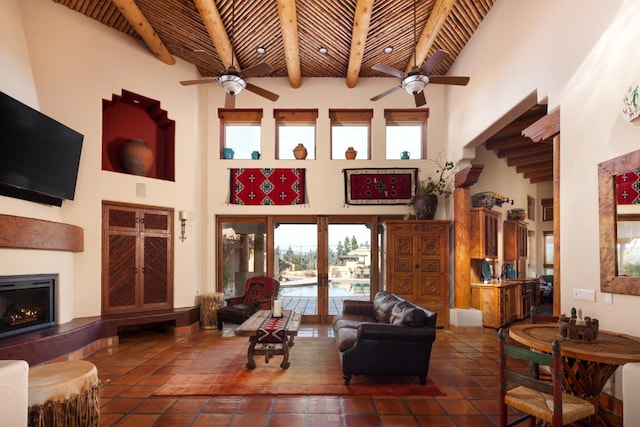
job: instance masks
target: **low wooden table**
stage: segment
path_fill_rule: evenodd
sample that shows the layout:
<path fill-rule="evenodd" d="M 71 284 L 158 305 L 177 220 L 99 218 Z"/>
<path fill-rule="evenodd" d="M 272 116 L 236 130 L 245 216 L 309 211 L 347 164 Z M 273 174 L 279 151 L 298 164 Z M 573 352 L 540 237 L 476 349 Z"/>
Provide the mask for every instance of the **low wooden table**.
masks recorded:
<path fill-rule="evenodd" d="M 243 323 L 235 330 L 235 335 L 249 337 L 249 346 L 247 356 L 247 369 L 253 369 L 256 367 L 254 355 L 265 355 L 265 363 L 268 363 L 269 359 L 275 355 L 283 355 L 283 360 L 279 367 L 286 370 L 290 365 L 288 360 L 289 356 L 289 348 L 294 345 L 294 337 L 297 336 L 301 321 L 302 315 L 298 312 L 283 310 L 283 314 L 290 316 L 288 321 L 284 329 L 285 336 L 281 343 L 260 344 L 262 348 L 255 348 L 258 344 L 258 330 L 267 319 L 271 317 L 271 310 L 259 310 Z"/>
<path fill-rule="evenodd" d="M 563 386 L 567 392 L 592 401 L 596 404 L 596 426 L 598 422 L 607 426 L 611 425 L 599 403 L 598 397 L 607 381 L 619 366 L 633 362 L 640 362 L 640 338 L 608 331 L 599 330 L 597 341 L 587 342 L 580 342 L 562 338 L 557 324 L 523 324 L 509 327 L 509 335 L 513 340 L 539 351 L 550 353 L 553 340 L 558 340 L 561 346 Z"/>

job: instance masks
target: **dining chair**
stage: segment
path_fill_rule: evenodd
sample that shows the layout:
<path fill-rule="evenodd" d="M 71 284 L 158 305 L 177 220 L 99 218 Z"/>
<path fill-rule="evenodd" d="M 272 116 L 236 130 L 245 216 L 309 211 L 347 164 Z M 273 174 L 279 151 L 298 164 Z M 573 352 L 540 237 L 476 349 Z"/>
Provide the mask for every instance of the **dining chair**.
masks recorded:
<path fill-rule="evenodd" d="M 535 425 L 536 420 L 544 421 L 555 427 L 564 426 L 589 417 L 595 413 L 595 408 L 592 403 L 578 397 L 562 392 L 562 365 L 560 351 L 560 343 L 556 340 L 552 341 L 552 354 L 535 352 L 527 348 L 506 344 L 506 332 L 502 327 L 499 331 L 499 395 L 500 427 L 510 427 L 528 420 L 531 427 Z M 518 360 L 530 363 L 534 362 L 540 365 L 551 366 L 552 379 L 550 383 L 536 379 L 522 373 L 524 365 Z M 508 419 L 508 406 L 524 414 L 509 422 Z"/>
<path fill-rule="evenodd" d="M 542 315 L 537 313 L 537 309 L 535 305 L 532 305 L 530 309 L 530 323 L 533 324 L 548 323 L 552 323 L 557 324 L 559 320 L 559 316 L 556 316 L 544 314 Z M 551 381 L 551 372 L 550 367 L 546 366 L 540 367 L 537 363 L 533 362 L 530 365 L 530 373 L 534 378 L 539 379 L 543 379 L 547 381 Z"/>

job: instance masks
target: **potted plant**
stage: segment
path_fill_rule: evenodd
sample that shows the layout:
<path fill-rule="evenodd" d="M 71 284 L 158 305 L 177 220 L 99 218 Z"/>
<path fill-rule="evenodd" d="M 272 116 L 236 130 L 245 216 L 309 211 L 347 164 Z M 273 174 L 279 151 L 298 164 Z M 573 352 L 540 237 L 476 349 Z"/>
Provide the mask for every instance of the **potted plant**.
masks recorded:
<path fill-rule="evenodd" d="M 416 193 L 409 203 L 411 205 L 417 219 L 433 219 L 435 215 L 438 203 L 438 197 L 441 196 L 447 198 L 452 194 L 450 183 L 450 178 L 453 176 L 455 164 L 440 157 L 435 160 L 430 160 L 436 163 L 437 167 L 433 175 L 428 175 L 426 179 L 419 181 Z"/>

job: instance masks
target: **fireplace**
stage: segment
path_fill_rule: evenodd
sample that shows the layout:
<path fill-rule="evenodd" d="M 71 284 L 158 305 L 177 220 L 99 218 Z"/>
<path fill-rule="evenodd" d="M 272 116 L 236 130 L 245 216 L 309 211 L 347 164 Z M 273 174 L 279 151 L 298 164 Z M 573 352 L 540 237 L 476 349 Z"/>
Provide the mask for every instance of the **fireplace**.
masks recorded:
<path fill-rule="evenodd" d="M 0 276 L 0 338 L 6 337 L 49 327 L 56 324 L 55 311 L 55 287 L 58 280 L 58 274 L 40 274 L 36 275 Z"/>

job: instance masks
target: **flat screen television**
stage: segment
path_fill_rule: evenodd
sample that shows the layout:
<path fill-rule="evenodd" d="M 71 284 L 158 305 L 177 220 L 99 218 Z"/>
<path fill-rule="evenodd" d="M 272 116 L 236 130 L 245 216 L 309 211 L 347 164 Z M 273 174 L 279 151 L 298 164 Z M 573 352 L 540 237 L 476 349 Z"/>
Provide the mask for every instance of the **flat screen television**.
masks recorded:
<path fill-rule="evenodd" d="M 0 91 L 0 194 L 7 196 L 61 207 L 63 199 L 74 200 L 79 163 L 84 136 L 76 131 L 26 105 Z"/>

